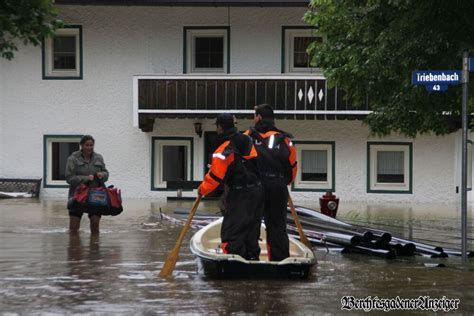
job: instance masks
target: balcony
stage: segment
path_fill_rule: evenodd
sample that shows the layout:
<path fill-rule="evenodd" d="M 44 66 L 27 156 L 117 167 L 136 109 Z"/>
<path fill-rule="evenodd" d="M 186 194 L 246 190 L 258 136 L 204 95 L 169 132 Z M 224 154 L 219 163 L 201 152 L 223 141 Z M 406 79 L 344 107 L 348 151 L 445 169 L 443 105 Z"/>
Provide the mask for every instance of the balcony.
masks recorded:
<path fill-rule="evenodd" d="M 329 89 L 323 76 L 313 75 L 224 75 L 220 76 L 214 75 L 205 76 L 201 75 L 181 75 L 177 76 L 134 76 L 133 83 L 134 126 L 138 127 L 145 132 L 153 131 L 153 126 L 155 118 L 213 118 L 220 112 L 230 112 L 240 118 L 252 118 L 255 105 L 267 103 L 273 106 L 278 119 L 314 120 L 355 119 L 361 119 L 371 112 L 366 104 L 356 108 L 345 98 L 343 91 L 336 88 Z"/>

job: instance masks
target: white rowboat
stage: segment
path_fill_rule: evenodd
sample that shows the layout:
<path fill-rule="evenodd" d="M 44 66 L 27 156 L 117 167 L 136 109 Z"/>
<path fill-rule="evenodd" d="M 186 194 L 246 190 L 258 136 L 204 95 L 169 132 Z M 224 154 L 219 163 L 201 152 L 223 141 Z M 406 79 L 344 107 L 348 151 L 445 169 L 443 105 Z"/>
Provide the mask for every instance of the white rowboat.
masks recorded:
<path fill-rule="evenodd" d="M 195 233 L 190 242 L 190 247 L 191 251 L 198 259 L 199 270 L 208 276 L 228 278 L 237 277 L 260 277 L 285 278 L 289 277 L 306 278 L 309 276 L 311 268 L 315 265 L 316 260 L 312 250 L 299 241 L 289 235 L 290 247 L 290 257 L 280 261 L 269 261 L 266 249 L 266 233 L 264 224 L 262 222 L 259 245 L 261 249 L 260 260 L 256 261 L 247 260 L 239 255 L 229 254 L 224 254 L 220 247 L 221 243 L 220 233 L 223 218 L 219 218 L 201 229 Z"/>

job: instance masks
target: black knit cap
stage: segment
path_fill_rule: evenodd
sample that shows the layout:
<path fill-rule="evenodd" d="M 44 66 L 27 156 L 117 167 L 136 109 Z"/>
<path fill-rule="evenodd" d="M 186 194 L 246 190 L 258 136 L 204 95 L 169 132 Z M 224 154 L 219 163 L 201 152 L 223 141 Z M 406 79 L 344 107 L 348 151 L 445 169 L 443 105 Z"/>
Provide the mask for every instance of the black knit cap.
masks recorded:
<path fill-rule="evenodd" d="M 234 128 L 234 117 L 232 114 L 228 113 L 222 113 L 218 115 L 216 119 L 215 124 L 220 126 L 224 129 Z"/>

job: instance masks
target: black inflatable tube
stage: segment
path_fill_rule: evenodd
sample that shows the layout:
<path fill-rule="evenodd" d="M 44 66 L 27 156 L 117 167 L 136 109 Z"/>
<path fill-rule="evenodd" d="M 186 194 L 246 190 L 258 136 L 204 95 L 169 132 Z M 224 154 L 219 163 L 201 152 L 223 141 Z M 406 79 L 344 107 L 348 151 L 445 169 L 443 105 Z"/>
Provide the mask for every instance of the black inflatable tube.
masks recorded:
<path fill-rule="evenodd" d="M 347 247 L 342 250 L 341 253 L 360 253 L 380 257 L 387 259 L 396 259 L 397 255 L 396 253 L 397 252 L 392 249 L 387 250 L 383 249 L 374 249 L 366 247 L 360 246 L 356 246 L 358 247 Z"/>
<path fill-rule="evenodd" d="M 441 258 L 449 256 L 443 249 L 442 247 L 429 245 L 430 244 L 421 243 L 401 238 L 391 236 L 391 240 L 396 244 L 397 242 L 403 245 L 408 244 L 412 244 L 416 247 L 416 252 L 424 254 L 428 254 L 434 258 Z M 360 228 L 364 229 L 364 227 L 357 226 L 351 225 L 330 217 L 313 210 L 306 208 L 297 206 L 296 210 L 308 218 L 308 217 L 312 217 L 338 226 L 341 225 L 348 229 L 360 229 Z M 375 239 L 382 238 L 383 233 L 387 232 L 368 228 L 368 230 L 374 232 Z M 472 250 L 469 254 L 474 257 Z M 388 235 L 386 238 L 388 239 Z"/>
<path fill-rule="evenodd" d="M 358 226 L 351 225 L 333 218 L 310 209 L 297 206 L 295 208 L 298 214 L 301 215 L 300 220 L 301 222 L 310 223 L 316 225 L 323 225 L 327 227 L 333 227 L 339 229 L 343 229 L 347 231 L 352 233 L 356 232 L 364 235 L 364 239 L 369 238 L 365 236 L 370 234 L 377 238 L 382 240 L 387 243 L 391 240 L 392 237 L 390 233 L 370 228 Z"/>
<path fill-rule="evenodd" d="M 345 234 L 350 234 L 354 235 L 359 236 L 362 240 L 367 241 L 373 240 L 374 236 L 372 232 L 368 231 L 362 233 L 348 229 L 340 227 L 329 225 L 308 220 L 307 218 L 300 218 L 300 222 L 304 229 L 312 230 L 320 232 L 322 231 L 337 232 Z M 291 216 L 287 216 L 287 223 L 290 225 L 294 225 L 294 220 Z"/>

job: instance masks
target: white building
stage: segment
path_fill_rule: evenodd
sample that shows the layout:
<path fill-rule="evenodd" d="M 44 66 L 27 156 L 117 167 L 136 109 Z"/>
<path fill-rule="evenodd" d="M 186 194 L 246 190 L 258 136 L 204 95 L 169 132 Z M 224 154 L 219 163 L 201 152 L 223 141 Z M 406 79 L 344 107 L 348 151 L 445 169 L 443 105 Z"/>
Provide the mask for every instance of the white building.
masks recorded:
<path fill-rule="evenodd" d="M 443 137 L 423 136 L 411 139 L 396 135 L 385 138 L 370 137 L 368 128 L 360 120 L 368 113 L 365 107 L 354 109 L 345 100 L 340 90 L 328 89 L 320 70 L 308 68 L 305 44 L 319 35 L 305 25 L 302 18 L 307 9 L 307 1 L 242 1 L 190 1 L 56 0 L 59 16 L 69 27 L 59 30 L 57 38 L 45 40 L 43 47 L 21 47 L 12 61 L 0 60 L 0 178 L 43 178 L 42 196 L 67 196 L 64 174 L 65 160 L 83 134 L 92 134 L 96 139 L 96 151 L 103 155 L 111 175 L 109 181 L 122 189 L 125 197 L 156 197 L 176 194 L 166 190 L 166 180 L 202 180 L 215 137 L 214 116 L 220 111 L 233 111 L 239 118 L 239 129 L 250 127 L 254 104 L 269 103 L 278 111 L 278 127 L 294 134 L 299 164 L 298 178 L 292 189 L 295 200 L 316 200 L 325 190 L 333 190 L 342 200 L 396 202 L 453 202 L 459 200 L 461 136 L 458 132 Z M 195 132 L 198 126 L 202 127 L 202 135 Z M 196 193 L 186 192 L 189 197 Z"/>

